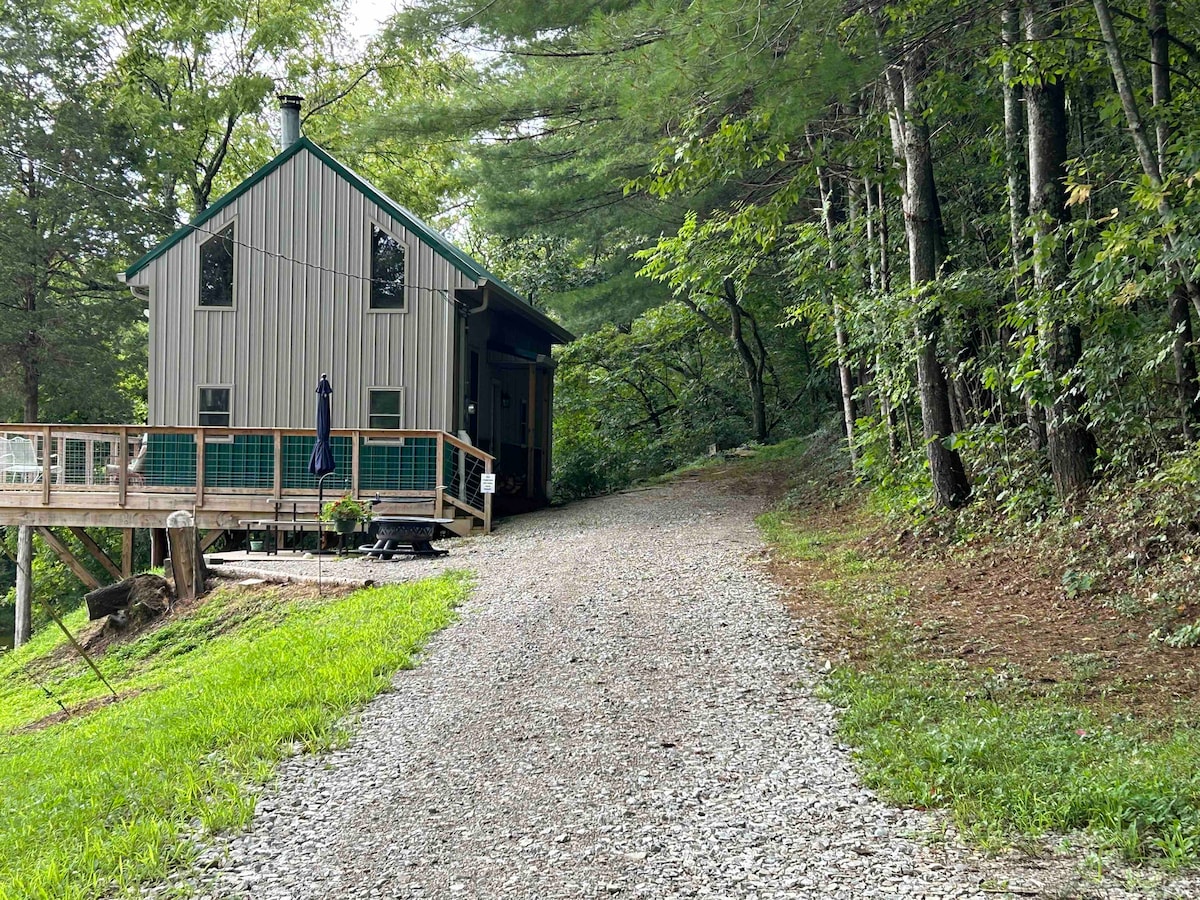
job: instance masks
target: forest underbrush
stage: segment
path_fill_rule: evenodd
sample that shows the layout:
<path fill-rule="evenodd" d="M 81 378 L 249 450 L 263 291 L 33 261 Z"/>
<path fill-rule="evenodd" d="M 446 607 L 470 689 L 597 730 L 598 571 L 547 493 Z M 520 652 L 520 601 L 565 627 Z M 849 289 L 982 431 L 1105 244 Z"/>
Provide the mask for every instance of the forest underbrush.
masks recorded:
<path fill-rule="evenodd" d="M 1180 454 L 1149 474 L 1107 482 L 1068 512 L 1042 503 L 1047 487 L 1029 474 L 1010 477 L 1007 495 L 980 490 L 973 503 L 958 511 L 922 509 L 910 500 L 918 480 L 869 489 L 852 477 L 836 429 L 790 445 L 785 477 L 779 456 L 735 462 L 728 477 L 777 485 L 776 504 L 759 522 L 772 547 L 771 565 L 795 613 L 812 625 L 818 654 L 830 665 L 820 688 L 839 709 L 842 736 L 857 749 L 865 782 L 900 805 L 948 809 L 959 832 L 982 848 L 1052 852 L 1084 843 L 1100 868 L 1114 851 L 1126 861 L 1189 869 L 1200 863 L 1200 729 L 1196 729 L 1200 680 L 1200 601 L 1196 591 L 1200 453 Z"/>

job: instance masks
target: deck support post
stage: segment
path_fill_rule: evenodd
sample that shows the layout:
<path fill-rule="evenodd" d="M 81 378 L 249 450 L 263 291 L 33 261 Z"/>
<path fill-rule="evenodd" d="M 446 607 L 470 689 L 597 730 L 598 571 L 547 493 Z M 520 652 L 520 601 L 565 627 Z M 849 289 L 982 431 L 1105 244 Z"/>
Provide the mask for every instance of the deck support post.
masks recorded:
<path fill-rule="evenodd" d="M 438 431 L 436 441 L 435 489 L 434 512 L 434 518 L 443 518 L 445 510 L 445 500 L 444 496 L 445 490 L 445 432 Z"/>
<path fill-rule="evenodd" d="M 119 433 L 118 456 L 118 506 L 125 507 L 127 499 L 129 475 L 128 471 L 130 463 L 128 441 L 129 443 L 128 427 L 122 426 Z"/>
<path fill-rule="evenodd" d="M 273 497 L 277 501 L 282 500 L 283 478 L 283 438 L 282 431 L 276 429 L 273 434 Z"/>
<path fill-rule="evenodd" d="M 28 525 L 19 525 L 18 530 L 16 588 L 16 613 L 14 635 L 14 647 L 20 647 L 29 640 L 31 629 L 31 617 L 33 586 L 32 573 L 33 551 L 33 527 Z"/>
<path fill-rule="evenodd" d="M 204 428 L 197 428 L 194 437 L 196 453 L 195 500 L 195 506 L 197 510 L 204 506 L 205 477 L 206 463 L 205 458 L 206 444 Z"/>
<path fill-rule="evenodd" d="M 51 452 L 51 429 L 48 425 L 43 427 L 42 434 L 42 474 L 41 478 L 42 486 L 42 503 L 45 507 L 50 505 L 50 496 L 52 477 Z M 66 466 L 65 456 L 60 462 L 60 474 L 65 471 L 61 466 Z"/>
<path fill-rule="evenodd" d="M 121 570 L 123 578 L 130 578 L 133 574 L 133 563 L 134 547 L 135 529 L 131 528 L 124 528 L 122 532 Z"/>
<path fill-rule="evenodd" d="M 168 554 L 168 549 L 167 534 L 165 528 L 150 528 L 151 550 L 151 567 L 162 567 Z"/>
<path fill-rule="evenodd" d="M 528 368 L 528 393 L 526 419 L 526 431 L 524 437 L 526 445 L 526 497 L 531 499 L 534 495 L 535 425 L 537 414 L 537 369 L 536 364 L 530 364 Z"/>

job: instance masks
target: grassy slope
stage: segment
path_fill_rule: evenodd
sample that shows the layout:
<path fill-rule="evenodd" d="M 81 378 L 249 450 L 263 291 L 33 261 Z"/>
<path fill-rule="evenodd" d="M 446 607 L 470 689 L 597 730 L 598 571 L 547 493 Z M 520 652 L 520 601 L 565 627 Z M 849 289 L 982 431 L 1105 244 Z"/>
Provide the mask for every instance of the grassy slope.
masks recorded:
<path fill-rule="evenodd" d="M 1101 843 L 1136 861 L 1156 860 L 1170 867 L 1193 866 L 1200 860 L 1200 733 L 1188 722 L 1146 720 L 1121 710 L 1100 717 L 1074 699 L 1071 684 L 1050 688 L 1025 682 L 1008 670 L 922 656 L 916 638 L 922 625 L 908 614 L 905 559 L 863 550 L 863 532 L 879 525 L 868 516 L 830 516 L 829 457 L 838 455 L 827 447 L 814 455 L 794 446 L 793 489 L 778 509 L 763 516 L 759 524 L 778 557 L 794 567 L 801 587 L 794 599 L 806 615 L 815 615 L 845 662 L 833 669 L 822 688 L 841 710 L 841 734 L 857 749 L 864 781 L 900 805 L 949 808 L 965 834 L 983 847 L 998 848 L 1016 842 L 1033 844 L 1048 833 L 1087 829 Z M 752 459 L 742 469 L 763 465 Z"/>
<path fill-rule="evenodd" d="M 388 685 L 393 672 L 413 664 L 413 656 L 431 633 L 447 624 L 469 587 L 464 577 L 448 576 L 415 584 L 368 588 L 342 598 L 283 601 L 276 591 L 242 592 L 224 589 L 205 605 L 128 644 L 111 647 L 100 665 L 124 699 L 37 731 L 13 731 L 60 710 L 35 681 L 72 708 L 107 691 L 67 653 L 65 665 L 48 667 L 60 640 L 47 628 L 27 647 L 0 657 L 0 857 L 0 898 L 94 898 L 145 880 L 158 879 L 191 853 L 186 834 L 244 824 L 253 810 L 252 785 L 269 778 L 274 761 L 300 749 L 321 750 L 345 738 L 337 722 Z M 76 631 L 83 624 L 77 613 L 71 623 Z"/>

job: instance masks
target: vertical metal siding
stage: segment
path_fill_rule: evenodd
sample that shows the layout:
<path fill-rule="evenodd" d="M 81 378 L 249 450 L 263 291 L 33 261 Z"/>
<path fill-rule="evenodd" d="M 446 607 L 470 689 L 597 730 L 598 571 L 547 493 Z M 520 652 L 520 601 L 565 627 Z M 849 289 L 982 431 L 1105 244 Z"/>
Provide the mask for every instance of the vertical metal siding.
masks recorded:
<path fill-rule="evenodd" d="M 472 286 L 472 281 L 307 151 L 297 154 L 193 235 L 187 236 L 131 279 L 151 288 L 150 425 L 191 425 L 196 423 L 196 387 L 202 384 L 233 384 L 233 425 L 243 426 L 314 427 L 314 385 L 321 372 L 328 372 L 334 385 L 333 424 L 337 427 L 367 426 L 367 387 L 404 387 L 404 427 L 452 429 L 453 289 Z M 369 312 L 369 267 L 367 234 L 372 220 L 384 226 L 406 245 L 408 294 L 406 312 Z M 235 303 L 233 309 L 202 309 L 197 306 L 199 244 L 235 220 Z"/>

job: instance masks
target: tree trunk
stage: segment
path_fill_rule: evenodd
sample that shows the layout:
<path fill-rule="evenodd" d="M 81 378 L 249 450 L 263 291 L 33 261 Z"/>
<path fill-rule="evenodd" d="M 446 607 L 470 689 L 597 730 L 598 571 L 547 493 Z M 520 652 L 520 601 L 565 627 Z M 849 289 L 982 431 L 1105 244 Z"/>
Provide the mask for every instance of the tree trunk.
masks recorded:
<path fill-rule="evenodd" d="M 856 465 L 855 434 L 855 425 L 857 414 L 854 393 L 854 384 L 849 358 L 849 342 L 846 333 L 841 298 L 835 295 L 831 298 L 832 312 L 837 358 L 838 377 L 842 402 L 844 430 L 852 468 Z M 836 236 L 832 196 L 833 188 L 831 180 L 825 170 L 818 166 L 818 182 L 822 203 L 822 217 L 828 242 L 829 269 L 835 273 L 838 269 L 836 250 Z"/>
<path fill-rule="evenodd" d="M 745 339 L 742 325 L 743 311 L 737 300 L 734 282 L 731 278 L 726 278 L 724 282 L 726 304 L 730 311 L 731 318 L 730 337 L 736 348 L 741 359 L 751 392 L 752 410 L 752 426 L 756 441 L 765 442 L 769 437 L 769 429 L 767 425 L 764 377 L 763 367 L 755 357 L 748 343 Z"/>
<path fill-rule="evenodd" d="M 1186 289 L 1177 289 L 1172 292 L 1168 300 L 1168 313 L 1172 333 L 1176 396 L 1180 419 L 1180 431 L 1186 441 L 1195 440 L 1195 425 L 1200 419 L 1200 391 L 1194 354 L 1191 345 L 1193 333 L 1190 308 Z M 1170 104 L 1172 97 L 1170 74 L 1170 35 L 1166 9 L 1162 0 L 1148 0 L 1147 26 L 1151 45 L 1152 101 L 1157 113 L 1156 124 L 1157 161 L 1161 175 L 1168 170 L 1167 148 L 1170 138 L 1170 128 L 1165 109 Z"/>
<path fill-rule="evenodd" d="M 1067 134 L 1064 85 L 1061 76 L 1042 73 L 1029 81 L 1026 97 L 1029 154 L 1030 214 L 1033 228 L 1034 289 L 1039 294 L 1038 337 L 1043 369 L 1053 383 L 1055 392 L 1047 420 L 1047 444 L 1053 479 L 1060 498 L 1067 504 L 1086 491 L 1092 479 L 1097 446 L 1083 416 L 1083 387 L 1074 371 L 1082 353 L 1081 332 L 1077 325 L 1064 322 L 1054 308 L 1053 293 L 1066 278 L 1067 262 L 1058 231 L 1068 220 L 1065 193 Z M 1060 19 L 1027 5 L 1024 11 L 1026 39 L 1034 46 L 1058 35 Z"/>
<path fill-rule="evenodd" d="M 40 413 L 39 403 L 40 387 L 40 372 L 35 350 L 31 347 L 29 354 L 22 354 L 22 364 L 23 370 L 22 377 L 23 421 L 29 423 L 38 422 Z M 36 344 L 36 336 L 31 333 L 29 339 L 31 344 Z"/>
<path fill-rule="evenodd" d="M 935 184 L 928 123 L 920 96 L 921 67 L 917 50 L 911 50 L 903 74 L 904 99 L 903 120 L 905 175 L 905 222 L 909 248 L 910 282 L 915 294 L 927 290 L 938 277 L 944 247 Z M 924 438 L 937 504 L 953 508 L 966 504 L 970 495 L 970 487 L 960 455 L 947 444 L 953 432 L 947 382 L 938 354 L 940 317 L 934 308 L 918 315 L 914 333 L 917 350 L 917 376 Z"/>
<path fill-rule="evenodd" d="M 198 531 L 193 524 L 184 524 L 191 521 L 190 515 L 185 518 L 178 513 L 173 513 L 168 519 L 167 535 L 170 546 L 171 564 L 176 596 L 182 600 L 191 600 L 203 595 L 207 573 L 203 552 L 200 547 Z"/>
<path fill-rule="evenodd" d="M 173 598 L 169 582 L 158 576 L 150 574 L 140 574 L 111 585 L 107 585 L 87 593 L 85 597 L 89 620 L 93 621 L 107 616 L 132 610 L 133 615 L 140 620 L 151 618 L 169 609 Z M 126 620 L 113 624 L 124 625 Z"/>
<path fill-rule="evenodd" d="M 879 214 L 879 286 L 882 293 L 889 293 L 891 289 L 891 276 L 889 246 L 889 232 L 886 201 L 882 181 L 876 185 Z"/>
<path fill-rule="evenodd" d="M 1013 294 L 1014 301 L 1019 302 L 1023 293 L 1020 268 L 1027 256 L 1028 244 L 1025 234 L 1029 194 L 1023 106 L 1024 92 L 1022 85 L 1016 83 L 1017 72 L 1011 55 L 1021 40 L 1020 17 L 1017 0 L 1007 0 L 1002 16 L 1002 41 L 1007 52 L 1003 62 L 1002 81 L 1005 134 L 1005 157 L 1007 178 Z M 1045 418 L 1041 408 L 1035 401 L 1028 387 L 1021 389 L 1029 443 L 1036 454 L 1046 450 Z"/>
<path fill-rule="evenodd" d="M 1171 223 L 1174 215 L 1167 193 L 1162 190 L 1162 170 L 1146 136 L 1112 22 L 1107 0 L 1092 0 L 1113 76 L 1126 118 L 1128 128 L 1144 173 L 1159 196 L 1157 207 L 1161 221 L 1165 224 Z M 1173 251 L 1173 266 L 1184 287 L 1194 309 L 1200 314 L 1200 286 L 1191 280 L 1189 267 L 1174 230 L 1168 230 L 1165 239 L 1168 249 Z"/>

